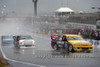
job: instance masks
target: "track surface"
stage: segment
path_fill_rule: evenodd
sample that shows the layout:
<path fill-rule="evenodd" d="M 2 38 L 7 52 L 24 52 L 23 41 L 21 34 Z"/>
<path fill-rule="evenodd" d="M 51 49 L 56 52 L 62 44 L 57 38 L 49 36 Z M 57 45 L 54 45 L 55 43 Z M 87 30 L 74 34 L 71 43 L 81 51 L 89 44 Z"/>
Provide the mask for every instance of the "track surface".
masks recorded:
<path fill-rule="evenodd" d="M 36 42 L 36 48 L 25 48 L 19 49 L 14 46 L 13 43 L 4 45 L 5 44 L 1 44 L 1 51 L 3 54 L 3 55 L 7 60 L 8 58 L 9 63 L 10 63 L 15 67 L 98 67 L 100 64 L 99 65 L 100 59 L 100 49 L 99 47 L 95 47 L 93 52 L 91 53 L 82 52 L 68 53 L 64 53 L 61 51 L 55 51 L 51 48 L 50 43 L 50 37 L 45 35 L 33 33 L 34 31 L 33 27 L 32 26 L 32 25 L 26 23 L 18 20 L 16 21 L 6 21 L 2 23 L 0 23 L 0 33 L 1 37 L 3 35 L 31 35 Z"/>

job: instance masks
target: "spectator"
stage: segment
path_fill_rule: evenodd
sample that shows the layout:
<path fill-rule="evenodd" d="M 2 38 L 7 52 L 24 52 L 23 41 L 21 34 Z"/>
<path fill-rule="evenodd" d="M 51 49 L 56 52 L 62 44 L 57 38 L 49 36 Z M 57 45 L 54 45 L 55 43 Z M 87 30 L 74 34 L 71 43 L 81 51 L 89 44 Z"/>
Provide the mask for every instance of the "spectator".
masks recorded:
<path fill-rule="evenodd" d="M 91 39 L 95 38 L 94 37 L 93 38 L 94 34 L 92 30 L 90 33 L 90 35 Z"/>

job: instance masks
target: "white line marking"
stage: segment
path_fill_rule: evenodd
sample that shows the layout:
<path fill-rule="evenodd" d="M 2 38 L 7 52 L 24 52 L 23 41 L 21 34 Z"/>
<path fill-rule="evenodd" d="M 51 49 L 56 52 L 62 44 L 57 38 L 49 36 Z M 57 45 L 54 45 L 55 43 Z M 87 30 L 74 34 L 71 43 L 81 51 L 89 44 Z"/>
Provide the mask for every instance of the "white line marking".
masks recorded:
<path fill-rule="evenodd" d="M 0 49 L 2 54 L 5 59 L 10 61 L 20 63 L 29 65 L 41 67 L 46 67 L 44 66 L 35 64 L 23 62 L 10 59 L 6 57 L 2 49 L 1 44 L 0 45 Z"/>

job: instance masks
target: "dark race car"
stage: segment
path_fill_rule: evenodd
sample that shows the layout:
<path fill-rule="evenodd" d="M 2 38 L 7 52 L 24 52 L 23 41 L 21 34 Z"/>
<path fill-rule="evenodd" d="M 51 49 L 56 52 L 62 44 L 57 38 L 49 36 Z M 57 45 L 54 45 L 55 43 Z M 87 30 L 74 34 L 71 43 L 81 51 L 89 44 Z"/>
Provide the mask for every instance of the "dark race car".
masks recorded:
<path fill-rule="evenodd" d="M 84 40 L 80 35 L 68 34 L 62 34 L 62 35 L 57 37 L 56 39 L 51 41 L 52 46 L 54 49 L 55 50 L 60 50 L 58 49 L 62 48 L 71 52 L 74 51 L 85 51 L 89 52 L 93 51 L 93 48 L 92 43 L 89 42 Z"/>
<path fill-rule="evenodd" d="M 68 52 L 68 47 L 67 42 L 68 44 L 66 37 L 63 37 L 63 40 L 62 37 L 63 36 L 58 36 L 53 40 L 51 40 L 51 45 L 54 50 L 59 50 L 61 48 L 66 49 Z"/>
<path fill-rule="evenodd" d="M 53 44 L 53 40 L 54 42 L 55 40 L 58 36 L 59 35 L 51 35 L 51 44 L 52 48 L 54 48 Z"/>

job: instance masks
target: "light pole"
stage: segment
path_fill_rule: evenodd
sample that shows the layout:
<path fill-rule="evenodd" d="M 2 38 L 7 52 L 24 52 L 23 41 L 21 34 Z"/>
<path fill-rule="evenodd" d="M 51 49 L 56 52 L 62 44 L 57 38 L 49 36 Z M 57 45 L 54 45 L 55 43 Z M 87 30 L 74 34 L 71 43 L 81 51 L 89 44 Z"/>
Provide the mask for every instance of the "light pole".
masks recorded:
<path fill-rule="evenodd" d="M 37 16 L 37 4 L 38 0 L 33 0 L 34 4 L 34 16 Z"/>
<path fill-rule="evenodd" d="M 3 8 L 1 12 L 3 20 L 5 19 L 5 11 L 6 5 L 3 5 Z"/>

